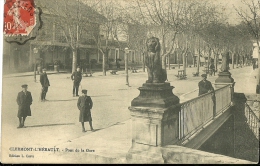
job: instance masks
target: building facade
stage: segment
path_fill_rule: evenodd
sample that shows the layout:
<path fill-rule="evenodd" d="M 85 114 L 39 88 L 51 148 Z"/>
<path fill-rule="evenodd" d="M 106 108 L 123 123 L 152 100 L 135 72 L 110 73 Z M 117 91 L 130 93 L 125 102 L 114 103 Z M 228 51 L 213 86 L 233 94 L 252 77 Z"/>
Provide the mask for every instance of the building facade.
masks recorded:
<path fill-rule="evenodd" d="M 23 46 L 15 43 L 9 43 L 4 40 L 3 61 L 3 69 L 4 73 L 33 71 L 35 65 L 47 68 L 47 70 L 54 70 L 54 62 L 58 62 L 61 70 L 71 71 L 73 58 L 73 50 L 76 46 L 77 61 L 77 65 L 85 69 L 96 68 L 102 68 L 103 56 L 99 48 L 105 48 L 106 39 L 101 37 L 103 36 L 102 25 L 106 22 L 106 18 L 95 11 L 85 4 L 78 1 L 71 3 L 71 1 L 63 0 L 35 0 L 36 6 L 41 8 L 42 12 L 41 17 L 42 25 L 37 35 L 36 39 L 28 41 Z M 107 39 L 109 52 L 108 51 L 107 63 L 110 68 L 114 68 L 117 62 L 119 62 L 121 66 L 124 66 L 125 60 L 125 47 L 129 50 L 127 54 L 128 58 L 129 66 L 139 64 L 141 64 L 143 59 L 143 54 L 140 48 L 137 48 L 134 44 L 141 45 L 134 40 L 137 32 L 135 25 L 121 23 L 116 27 L 118 39 L 112 38 Z M 77 19 L 77 10 L 80 10 L 80 22 L 83 23 L 78 26 L 73 26 L 73 19 Z M 77 30 L 78 34 L 74 33 L 74 36 L 69 34 L 70 30 Z M 77 43 L 72 46 L 73 38 L 77 38 Z M 39 65 L 38 60 L 43 60 Z M 93 66 L 92 62 L 96 63 Z"/>

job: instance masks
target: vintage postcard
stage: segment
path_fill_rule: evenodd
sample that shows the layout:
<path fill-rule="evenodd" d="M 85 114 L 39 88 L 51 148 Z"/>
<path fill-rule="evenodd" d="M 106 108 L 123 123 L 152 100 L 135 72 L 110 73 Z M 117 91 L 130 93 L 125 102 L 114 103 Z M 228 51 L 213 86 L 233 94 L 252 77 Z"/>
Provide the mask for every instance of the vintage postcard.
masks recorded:
<path fill-rule="evenodd" d="M 222 0 L 90 0 L 5 0 L 1 5 L 3 10 L 2 49 L 1 162 L 5 164 L 25 163 L 80 164 L 98 163 L 113 164 L 159 163 L 168 164 L 250 164 L 259 162 L 259 132 L 260 86 L 259 50 L 260 38 L 260 4 L 258 0 L 233 0 L 229 2 Z"/>

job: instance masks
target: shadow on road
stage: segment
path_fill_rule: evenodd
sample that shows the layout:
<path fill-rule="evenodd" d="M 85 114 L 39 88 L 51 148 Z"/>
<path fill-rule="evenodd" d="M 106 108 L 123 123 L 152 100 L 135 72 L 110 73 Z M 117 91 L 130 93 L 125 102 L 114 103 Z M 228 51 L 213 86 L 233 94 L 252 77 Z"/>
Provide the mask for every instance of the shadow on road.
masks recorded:
<path fill-rule="evenodd" d="M 111 95 L 99 95 L 97 96 L 90 96 L 93 97 L 98 97 L 109 96 L 113 96 Z"/>
<path fill-rule="evenodd" d="M 52 126 L 65 125 L 75 125 L 75 123 L 63 123 L 61 124 L 48 124 L 38 125 L 30 126 L 26 126 L 26 128 L 39 127 Z"/>
<path fill-rule="evenodd" d="M 45 102 L 55 102 L 66 101 L 70 101 L 77 100 L 77 98 L 75 99 L 63 100 L 49 100 Z"/>

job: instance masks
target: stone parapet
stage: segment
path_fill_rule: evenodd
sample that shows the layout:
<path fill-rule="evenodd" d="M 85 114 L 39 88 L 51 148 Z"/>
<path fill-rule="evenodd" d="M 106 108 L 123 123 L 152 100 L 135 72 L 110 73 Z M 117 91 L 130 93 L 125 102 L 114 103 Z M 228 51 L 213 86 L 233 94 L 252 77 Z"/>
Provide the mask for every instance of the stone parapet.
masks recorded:
<path fill-rule="evenodd" d="M 175 145 L 168 145 L 170 146 L 163 147 L 161 151 L 162 152 L 162 156 L 164 160 L 164 163 L 175 164 L 223 164 L 254 164 L 254 162 L 252 162 L 245 160 L 230 157 L 222 155 L 211 153 L 206 152 L 198 150 L 188 148 Z"/>
<path fill-rule="evenodd" d="M 138 88 L 140 92 L 139 96 L 133 99 L 129 108 L 131 112 L 132 122 L 132 146 L 129 151 L 127 155 L 127 162 L 130 163 L 134 162 L 147 163 L 163 163 L 162 156 L 157 154 L 161 154 L 159 146 L 160 147 L 178 142 L 178 125 L 179 113 L 180 109 L 178 109 L 179 105 L 179 98 L 173 94 L 172 90 L 174 87 L 169 85 L 171 83 L 145 83 L 142 87 Z"/>

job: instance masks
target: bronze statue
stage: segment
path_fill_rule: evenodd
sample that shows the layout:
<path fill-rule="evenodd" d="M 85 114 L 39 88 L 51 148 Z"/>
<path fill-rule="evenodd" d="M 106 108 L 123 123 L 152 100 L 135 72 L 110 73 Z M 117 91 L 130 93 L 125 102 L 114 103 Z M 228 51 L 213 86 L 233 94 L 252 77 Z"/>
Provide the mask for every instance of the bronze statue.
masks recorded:
<path fill-rule="evenodd" d="M 229 69 L 229 52 L 225 52 L 227 53 L 222 54 L 222 62 L 221 71 L 223 72 L 227 72 Z"/>
<path fill-rule="evenodd" d="M 155 37 L 150 37 L 152 38 L 147 39 L 146 43 L 147 49 L 147 53 L 145 59 L 145 63 L 147 67 L 148 77 L 148 81 L 147 79 L 146 83 L 164 83 L 166 79 L 166 74 L 163 70 L 162 67 L 162 63 L 160 53 L 160 44 L 159 39 Z"/>

